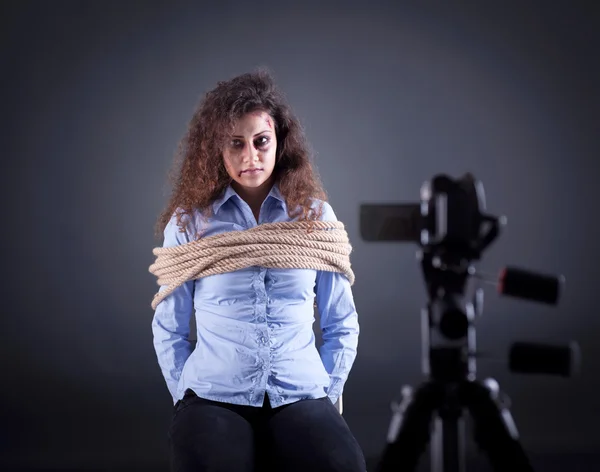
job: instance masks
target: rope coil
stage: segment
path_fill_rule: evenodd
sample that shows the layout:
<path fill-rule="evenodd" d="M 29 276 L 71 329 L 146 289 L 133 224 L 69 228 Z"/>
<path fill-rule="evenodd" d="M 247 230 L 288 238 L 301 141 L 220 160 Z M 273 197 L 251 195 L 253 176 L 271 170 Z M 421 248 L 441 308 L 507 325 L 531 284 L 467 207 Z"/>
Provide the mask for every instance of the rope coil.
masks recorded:
<path fill-rule="evenodd" d="M 211 236 L 173 247 L 159 247 L 152 250 L 157 259 L 149 268 L 150 272 L 157 277 L 157 283 L 168 288 L 155 294 L 152 304 L 153 309 L 177 288 L 186 282 L 204 277 L 233 271 L 253 266 L 281 269 L 292 268 L 339 272 L 347 276 L 352 285 L 355 278 L 351 266 L 349 257 L 352 250 L 344 224 L 338 221 L 290 222 L 265 223 L 246 230 L 228 232 Z"/>

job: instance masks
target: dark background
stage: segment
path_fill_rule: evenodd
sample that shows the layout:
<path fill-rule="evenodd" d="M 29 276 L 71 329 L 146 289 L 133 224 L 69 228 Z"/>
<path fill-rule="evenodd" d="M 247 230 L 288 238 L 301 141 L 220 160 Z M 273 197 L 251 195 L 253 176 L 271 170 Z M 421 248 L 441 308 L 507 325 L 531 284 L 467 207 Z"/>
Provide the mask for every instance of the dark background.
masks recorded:
<path fill-rule="evenodd" d="M 506 263 L 567 276 L 567 292 L 557 308 L 498 297 L 490 286 L 478 332 L 478 346 L 497 357 L 479 362 L 481 377 L 494 376 L 513 400 L 512 410 L 527 450 L 540 460 L 557 452 L 589 466 L 600 445 L 597 376 L 600 371 L 599 317 L 597 310 L 599 220 L 597 216 L 600 113 L 598 43 L 599 16 L 592 2 L 446 2 L 414 4 L 391 2 L 114 2 L 1 2 L 1 27 L 2 247 L 3 254 L 0 415 L 0 467 L 166 469 L 166 434 L 172 402 L 157 365 L 152 345 L 150 301 L 157 287 L 148 267 L 153 261 L 153 225 L 167 198 L 166 176 L 176 146 L 201 95 L 219 81 L 264 65 L 271 68 L 305 127 L 332 205 L 353 242 L 354 293 L 362 328 L 358 357 L 344 393 L 345 416 L 368 457 L 374 457 L 383 445 L 389 420 L 389 404 L 404 384 L 421 382 L 420 311 L 426 296 L 412 244 L 368 244 L 360 240 L 358 208 L 362 202 L 417 201 L 421 183 L 441 171 L 456 176 L 470 170 L 484 183 L 489 212 L 508 215 L 507 230 L 485 255 L 482 267 L 493 273 Z M 552 342 L 579 341 L 583 355 L 583 374 L 573 379 L 516 376 L 508 371 L 506 357 L 510 343 L 519 339 Z"/>

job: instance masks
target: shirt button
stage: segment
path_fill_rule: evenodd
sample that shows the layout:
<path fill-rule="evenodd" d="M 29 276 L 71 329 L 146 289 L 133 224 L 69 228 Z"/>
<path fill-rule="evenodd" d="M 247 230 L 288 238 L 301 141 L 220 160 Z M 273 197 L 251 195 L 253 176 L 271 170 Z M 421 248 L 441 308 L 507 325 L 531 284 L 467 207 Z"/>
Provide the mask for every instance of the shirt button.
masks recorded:
<path fill-rule="evenodd" d="M 258 318 L 258 322 L 261 323 L 265 322 L 265 317 L 263 316 L 259 316 Z"/>
<path fill-rule="evenodd" d="M 261 343 L 266 344 L 267 342 L 267 338 L 264 336 L 263 335 L 260 339 Z"/>

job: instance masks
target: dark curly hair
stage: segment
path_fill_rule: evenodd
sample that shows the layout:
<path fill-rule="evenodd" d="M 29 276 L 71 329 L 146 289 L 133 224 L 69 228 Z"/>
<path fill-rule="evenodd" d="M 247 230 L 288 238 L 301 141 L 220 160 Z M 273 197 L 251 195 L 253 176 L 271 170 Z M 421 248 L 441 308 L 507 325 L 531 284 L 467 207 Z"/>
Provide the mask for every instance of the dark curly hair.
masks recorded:
<path fill-rule="evenodd" d="M 188 220 L 196 209 L 206 216 L 210 216 L 212 209 L 211 204 L 232 181 L 225 168 L 222 155 L 224 144 L 233 131 L 236 120 L 247 113 L 260 110 L 268 113 L 274 121 L 277 144 L 276 159 L 273 175 L 286 202 L 289 217 L 309 221 L 319 219 L 321 210 L 313 210 L 313 199 L 327 201 L 327 195 L 311 162 L 312 158 L 302 127 L 276 85 L 270 72 L 263 68 L 238 76 L 230 80 L 218 82 L 216 87 L 205 95 L 194 112 L 185 135 L 179 144 L 170 178 L 173 188 L 171 196 L 156 225 L 156 236 L 160 237 L 170 219 L 176 212 L 178 225 L 183 232 Z"/>

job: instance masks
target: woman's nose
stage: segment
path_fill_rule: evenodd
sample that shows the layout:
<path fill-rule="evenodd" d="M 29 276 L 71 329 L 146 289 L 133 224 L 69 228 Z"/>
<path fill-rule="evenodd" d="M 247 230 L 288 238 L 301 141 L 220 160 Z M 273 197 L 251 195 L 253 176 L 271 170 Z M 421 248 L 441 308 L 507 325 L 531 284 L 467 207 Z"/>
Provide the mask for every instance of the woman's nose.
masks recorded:
<path fill-rule="evenodd" d="M 243 150 L 243 154 L 242 157 L 244 162 L 253 162 L 257 160 L 258 158 L 258 150 L 253 147 L 255 146 L 249 145 L 245 145 Z"/>

